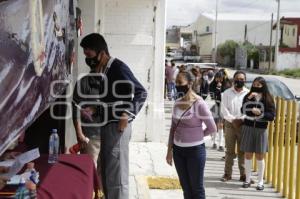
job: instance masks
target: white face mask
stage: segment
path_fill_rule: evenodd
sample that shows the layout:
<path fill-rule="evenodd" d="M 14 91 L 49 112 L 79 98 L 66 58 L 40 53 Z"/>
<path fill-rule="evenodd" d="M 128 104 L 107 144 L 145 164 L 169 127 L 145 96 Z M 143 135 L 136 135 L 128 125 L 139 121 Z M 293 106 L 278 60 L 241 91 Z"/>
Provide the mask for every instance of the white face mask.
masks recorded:
<path fill-rule="evenodd" d="M 208 75 L 204 75 L 203 78 L 204 80 L 208 80 Z"/>

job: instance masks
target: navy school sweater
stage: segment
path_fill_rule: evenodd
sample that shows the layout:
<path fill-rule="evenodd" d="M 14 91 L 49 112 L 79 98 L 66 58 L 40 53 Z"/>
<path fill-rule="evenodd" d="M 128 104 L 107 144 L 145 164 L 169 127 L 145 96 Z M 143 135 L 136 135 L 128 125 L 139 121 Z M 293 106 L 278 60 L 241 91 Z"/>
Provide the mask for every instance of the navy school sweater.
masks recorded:
<path fill-rule="evenodd" d="M 107 67 L 106 75 L 101 76 L 86 76 L 82 78 L 76 83 L 73 96 L 73 119 L 77 119 L 79 115 L 75 112 L 79 110 L 77 104 L 83 108 L 90 106 L 95 107 L 95 111 L 93 115 L 93 122 L 97 122 L 103 125 L 112 122 L 118 122 L 122 113 L 126 112 L 130 117 L 129 121 L 132 121 L 141 109 L 147 97 L 147 93 L 145 89 L 136 78 L 128 66 L 119 59 L 114 59 L 108 69 Z M 82 118 L 86 123 L 91 123 L 83 118 Z M 80 85 L 80 93 L 78 88 Z M 84 96 L 80 94 L 85 94 Z"/>
<path fill-rule="evenodd" d="M 266 103 L 266 101 L 262 99 L 261 100 L 257 102 L 255 99 L 256 98 L 248 99 L 249 94 L 248 94 L 244 97 L 243 101 L 243 105 L 241 109 L 242 113 L 246 115 L 247 116 L 244 120 L 244 124 L 247 126 L 266 129 L 268 125 L 268 121 L 273 121 L 275 117 L 276 114 L 275 109 L 275 105 Z M 254 107 L 260 109 L 262 113 L 260 116 L 256 116 L 252 113 L 251 109 L 254 108 Z"/>

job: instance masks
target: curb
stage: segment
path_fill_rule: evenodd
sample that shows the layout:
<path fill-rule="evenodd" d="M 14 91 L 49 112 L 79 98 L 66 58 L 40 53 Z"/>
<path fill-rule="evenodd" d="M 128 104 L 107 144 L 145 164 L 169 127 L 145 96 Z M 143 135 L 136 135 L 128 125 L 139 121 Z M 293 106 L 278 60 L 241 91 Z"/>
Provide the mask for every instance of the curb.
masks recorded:
<path fill-rule="evenodd" d="M 149 185 L 148 187 L 147 177 L 145 176 L 134 176 L 136 182 L 137 196 L 138 199 L 148 199 L 152 198 L 150 196 Z"/>

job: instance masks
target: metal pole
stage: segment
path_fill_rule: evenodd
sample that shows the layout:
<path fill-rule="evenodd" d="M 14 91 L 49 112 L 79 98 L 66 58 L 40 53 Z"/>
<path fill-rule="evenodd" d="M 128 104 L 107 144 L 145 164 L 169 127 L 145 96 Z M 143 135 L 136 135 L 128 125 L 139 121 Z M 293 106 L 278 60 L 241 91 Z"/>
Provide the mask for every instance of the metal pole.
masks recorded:
<path fill-rule="evenodd" d="M 245 24 L 244 35 L 244 43 L 246 43 L 247 39 L 247 24 Z"/>
<path fill-rule="evenodd" d="M 295 157 L 296 158 L 297 157 L 295 154 L 297 153 L 296 149 L 297 145 L 296 146 L 297 132 L 297 125 L 298 121 L 297 117 L 298 103 L 295 101 L 293 101 L 292 110 L 292 117 L 291 132 L 290 151 L 290 156 L 289 167 L 290 165 L 289 172 L 289 183 L 288 199 L 295 199 L 295 192 L 297 193 L 297 190 L 299 193 L 299 185 L 297 189 L 297 185 L 295 190 L 295 176 L 299 170 L 300 169 L 295 169 L 299 167 L 295 167 L 296 161 Z M 298 151 L 298 156 L 300 153 Z"/>
<path fill-rule="evenodd" d="M 282 99 L 278 97 L 276 97 L 276 112 L 275 125 L 274 142 L 274 147 L 273 160 L 272 177 L 272 185 L 275 189 L 277 186 L 277 182 L 278 176 L 277 171 L 278 173 L 278 159 L 279 149 L 278 145 L 279 145 L 280 122 L 280 118 L 282 114 L 281 105 L 281 101 Z"/>
<path fill-rule="evenodd" d="M 284 148 L 285 152 L 284 153 L 284 157 L 283 182 L 283 196 L 287 199 L 289 188 L 288 184 L 289 185 L 290 159 L 290 149 L 291 131 L 291 126 L 293 125 L 293 121 L 294 117 L 298 117 L 296 115 L 292 115 L 292 111 L 293 101 L 289 100 L 288 102 L 287 100 L 287 110 L 286 114 L 287 114 L 286 120 L 285 131 L 285 136 L 284 140 L 285 140 L 284 144 Z"/>
<path fill-rule="evenodd" d="M 273 32 L 273 14 L 272 12 L 271 18 L 271 22 L 270 37 L 270 44 L 269 55 L 269 59 L 268 72 L 270 72 L 271 66 L 272 60 L 273 62 L 272 56 L 273 58 L 272 42 Z"/>
<path fill-rule="evenodd" d="M 214 30 L 215 28 L 214 35 L 214 60 L 213 60 L 215 64 L 217 60 L 217 31 L 218 15 L 218 4 L 219 0 L 216 0 L 216 4 L 215 19 L 215 25 Z"/>
<path fill-rule="evenodd" d="M 278 4 L 277 13 L 277 18 L 276 33 L 276 38 L 275 42 L 276 40 L 275 47 L 275 69 L 278 70 L 278 61 L 279 45 L 279 39 L 280 23 L 280 0 L 277 0 Z"/>
<path fill-rule="evenodd" d="M 278 143 L 279 147 L 278 154 L 278 160 L 277 165 L 278 163 L 277 178 L 277 183 L 276 190 L 280 193 L 282 193 L 282 189 L 283 173 L 284 154 L 284 130 L 286 118 L 286 102 L 283 98 L 281 101 L 281 111 L 279 129 L 279 139 Z"/>

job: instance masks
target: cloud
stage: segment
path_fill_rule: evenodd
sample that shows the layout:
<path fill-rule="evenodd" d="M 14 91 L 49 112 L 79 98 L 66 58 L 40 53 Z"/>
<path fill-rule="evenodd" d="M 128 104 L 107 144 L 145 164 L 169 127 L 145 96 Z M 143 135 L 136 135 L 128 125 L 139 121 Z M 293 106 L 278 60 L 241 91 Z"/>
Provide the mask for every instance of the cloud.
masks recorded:
<path fill-rule="evenodd" d="M 215 4 L 216 0 L 167 0 L 167 26 L 169 27 L 173 25 L 187 25 L 193 23 L 201 13 L 215 13 Z M 275 15 L 277 11 L 277 4 L 276 0 L 219 0 L 219 13 L 226 13 L 249 14 L 249 17 L 254 15 L 258 15 L 263 17 L 267 17 L 271 16 L 272 11 Z M 300 0 L 281 0 L 281 16 L 290 16 L 300 17 Z"/>

